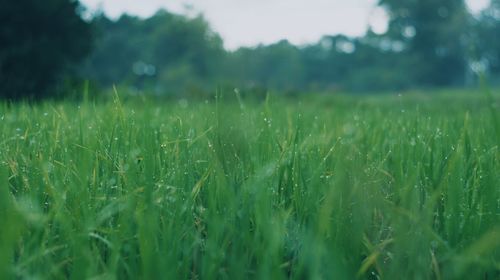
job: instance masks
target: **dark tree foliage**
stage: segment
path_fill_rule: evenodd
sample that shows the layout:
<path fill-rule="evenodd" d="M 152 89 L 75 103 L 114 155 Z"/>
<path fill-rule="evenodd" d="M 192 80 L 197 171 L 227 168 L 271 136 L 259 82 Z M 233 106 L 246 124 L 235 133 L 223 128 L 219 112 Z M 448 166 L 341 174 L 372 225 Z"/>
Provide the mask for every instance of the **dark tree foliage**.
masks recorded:
<path fill-rule="evenodd" d="M 0 0 L 0 97 L 8 99 L 38 99 L 53 96 L 55 85 L 68 73 L 68 69 L 75 63 L 82 59 L 91 49 L 91 25 L 82 19 L 79 14 L 81 8 L 78 1 L 68 0 Z"/>
<path fill-rule="evenodd" d="M 427 86 L 440 86 L 463 85 L 466 68 L 466 39 L 468 15 L 464 1 L 460 0 L 381 0 L 380 4 L 386 8 L 390 15 L 389 29 L 387 36 L 393 40 L 403 42 L 406 47 L 405 53 L 413 66 L 410 73 L 416 84 Z"/>
<path fill-rule="evenodd" d="M 473 53 L 474 58 L 479 65 L 481 70 L 488 71 L 499 80 L 500 70 L 500 0 L 492 0 L 490 5 L 486 10 L 482 12 L 475 26 L 475 45 Z"/>

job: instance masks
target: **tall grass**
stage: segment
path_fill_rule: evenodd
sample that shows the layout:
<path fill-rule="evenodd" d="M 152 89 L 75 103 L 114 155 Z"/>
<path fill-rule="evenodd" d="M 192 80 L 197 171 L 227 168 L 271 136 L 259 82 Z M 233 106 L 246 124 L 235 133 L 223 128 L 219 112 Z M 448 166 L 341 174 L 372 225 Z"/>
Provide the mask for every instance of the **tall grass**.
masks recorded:
<path fill-rule="evenodd" d="M 144 101 L 122 103 L 119 99 L 103 104 L 46 103 L 34 106 L 2 104 L 0 111 L 0 278 L 145 279 L 496 279 L 500 276 L 500 140 L 496 131 L 495 108 L 480 97 L 435 96 L 414 95 L 382 98 L 312 97 L 293 101 L 269 99 L 261 103 L 240 100 L 238 104 L 227 101 L 162 104 Z"/>

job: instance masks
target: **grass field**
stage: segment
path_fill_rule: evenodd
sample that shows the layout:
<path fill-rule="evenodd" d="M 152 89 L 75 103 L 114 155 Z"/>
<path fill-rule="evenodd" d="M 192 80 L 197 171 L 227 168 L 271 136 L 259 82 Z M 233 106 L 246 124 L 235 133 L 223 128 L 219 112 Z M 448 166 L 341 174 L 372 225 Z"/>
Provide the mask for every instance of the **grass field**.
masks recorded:
<path fill-rule="evenodd" d="M 317 96 L 291 100 L 272 98 L 262 102 L 218 100 L 203 102 L 156 102 L 145 100 L 92 103 L 52 102 L 35 105 L 0 104 L 0 279 L 35 279 L 384 279 L 500 279 L 500 117 L 497 97 L 471 94 L 411 94 L 377 97 Z"/>

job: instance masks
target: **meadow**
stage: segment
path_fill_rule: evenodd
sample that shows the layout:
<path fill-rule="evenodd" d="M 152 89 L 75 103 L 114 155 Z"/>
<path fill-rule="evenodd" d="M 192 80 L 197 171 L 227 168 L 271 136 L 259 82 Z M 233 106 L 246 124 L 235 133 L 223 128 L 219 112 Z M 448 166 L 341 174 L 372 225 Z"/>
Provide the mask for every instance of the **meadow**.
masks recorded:
<path fill-rule="evenodd" d="M 117 95 L 108 102 L 47 102 L 33 105 L 0 103 L 0 279 L 386 279 L 500 279 L 500 96 L 481 93 L 414 93 L 378 96 L 303 96 L 291 100 L 272 95 L 261 101 L 220 96 L 204 101 L 158 102 L 146 99 L 125 100 Z"/>

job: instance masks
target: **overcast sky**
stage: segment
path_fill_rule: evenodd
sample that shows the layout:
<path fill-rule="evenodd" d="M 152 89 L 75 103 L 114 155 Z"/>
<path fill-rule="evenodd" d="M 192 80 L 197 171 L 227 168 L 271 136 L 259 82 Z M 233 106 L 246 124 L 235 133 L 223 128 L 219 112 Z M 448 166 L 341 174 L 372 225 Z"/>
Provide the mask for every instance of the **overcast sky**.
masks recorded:
<path fill-rule="evenodd" d="M 375 31 L 383 32 L 386 27 L 386 14 L 380 8 L 376 8 L 377 0 L 80 0 L 91 11 L 102 8 L 109 17 L 115 18 L 125 12 L 143 17 L 151 16 L 160 8 L 165 8 L 170 11 L 185 14 L 196 14 L 201 12 L 210 23 L 212 28 L 221 35 L 224 40 L 226 48 L 233 49 L 242 46 L 252 46 L 261 43 L 267 44 L 286 39 L 296 44 L 303 44 L 315 42 L 324 35 L 341 33 L 352 36 L 362 36 L 370 24 Z M 488 4 L 490 0 L 467 0 L 470 8 L 476 12 Z"/>

